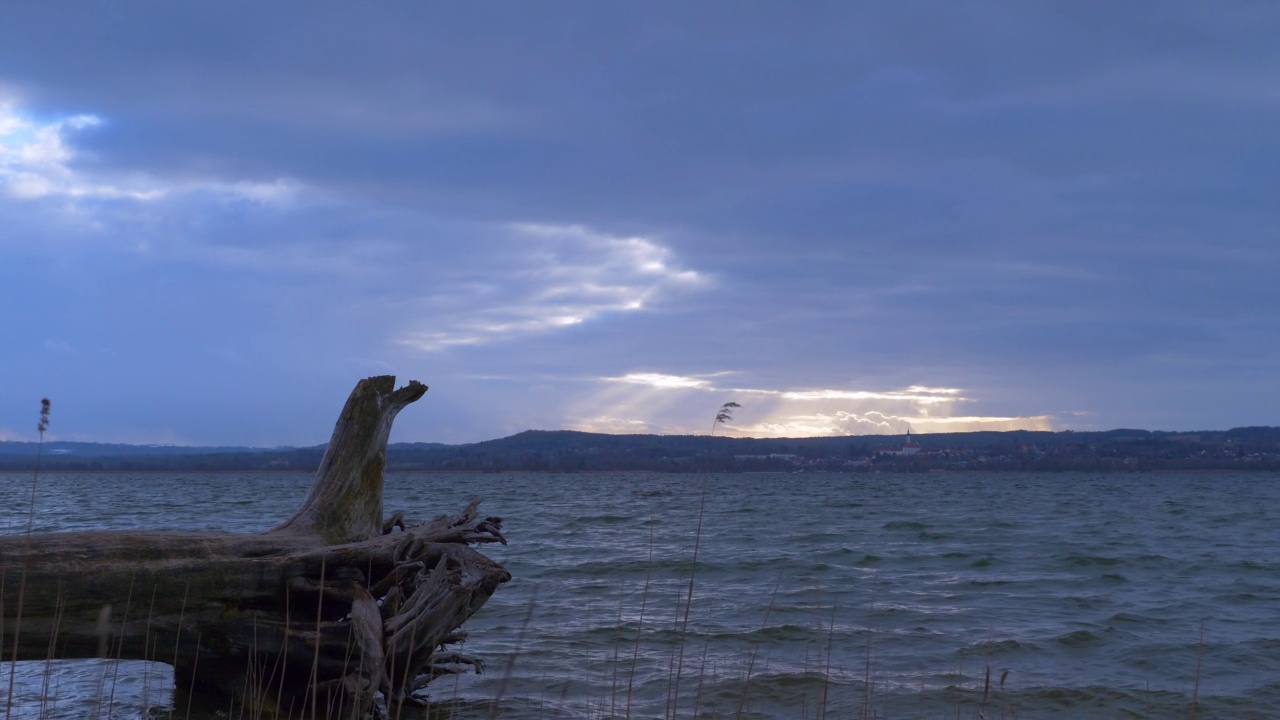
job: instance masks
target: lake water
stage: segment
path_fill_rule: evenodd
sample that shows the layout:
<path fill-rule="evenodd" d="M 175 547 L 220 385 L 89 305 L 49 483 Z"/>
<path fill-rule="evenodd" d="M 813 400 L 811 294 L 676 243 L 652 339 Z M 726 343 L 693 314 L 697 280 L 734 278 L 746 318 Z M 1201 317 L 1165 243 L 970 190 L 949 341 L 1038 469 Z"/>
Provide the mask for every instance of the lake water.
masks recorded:
<path fill-rule="evenodd" d="M 510 545 L 482 547 L 514 576 L 466 626 L 472 637 L 464 650 L 488 660 L 487 674 L 440 680 L 430 687 L 438 717 L 523 719 L 637 717 L 725 717 L 828 718 L 1188 718 L 1216 718 L 1280 718 L 1280 476 L 1273 474 L 941 474 L 919 475 L 818 474 L 660 475 L 629 473 L 572 475 L 391 473 L 387 476 L 386 507 L 418 520 L 460 509 L 474 494 L 486 498 L 481 511 L 503 517 Z M 262 531 L 292 512 L 312 480 L 305 474 L 66 474 L 41 476 L 36 516 L 38 532 L 114 527 Z M 60 662 L 50 677 L 42 712 L 49 717 L 209 716 L 227 709 L 173 707 L 166 665 L 95 661 Z M 30 476 L 0 474 L 0 533 L 24 531 Z M 43 663 L 20 663 L 14 678 L 14 717 L 38 716 L 45 674 Z M 0 662 L 0 688 L 7 688 L 9 666 Z"/>

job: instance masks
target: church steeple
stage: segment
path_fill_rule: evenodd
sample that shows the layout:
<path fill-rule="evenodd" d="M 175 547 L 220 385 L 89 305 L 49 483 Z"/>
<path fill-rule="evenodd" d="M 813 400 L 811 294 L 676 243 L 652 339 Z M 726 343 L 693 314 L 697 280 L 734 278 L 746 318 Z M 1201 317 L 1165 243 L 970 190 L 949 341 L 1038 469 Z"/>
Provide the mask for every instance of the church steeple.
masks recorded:
<path fill-rule="evenodd" d="M 902 454 L 913 454 L 919 451 L 920 447 L 912 438 L 910 425 L 908 425 L 908 430 L 906 440 L 903 446 Z"/>

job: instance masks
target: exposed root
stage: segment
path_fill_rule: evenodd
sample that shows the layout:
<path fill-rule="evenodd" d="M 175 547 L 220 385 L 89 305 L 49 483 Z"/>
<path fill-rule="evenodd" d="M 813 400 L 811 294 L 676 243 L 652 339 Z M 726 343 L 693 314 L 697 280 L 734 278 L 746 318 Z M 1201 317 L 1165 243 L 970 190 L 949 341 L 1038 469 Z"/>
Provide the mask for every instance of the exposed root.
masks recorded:
<path fill-rule="evenodd" d="M 398 527 L 403 532 L 406 527 L 404 520 L 404 513 L 401 511 L 395 511 L 391 517 L 384 522 L 382 529 L 384 535 L 392 533 L 393 528 Z"/>
<path fill-rule="evenodd" d="M 375 694 L 381 692 L 389 705 L 422 701 L 415 695 L 437 677 L 485 669 L 482 660 L 456 652 L 436 652 L 447 645 L 463 642 L 467 636 L 458 628 L 510 575 L 503 567 L 468 547 L 470 543 L 503 542 L 500 518 L 479 516 L 476 498 L 460 514 L 440 516 L 429 522 L 405 527 L 401 533 L 382 542 L 370 541 L 343 550 L 358 553 L 371 568 L 386 568 L 381 575 L 370 573 L 368 588 L 332 588 L 326 580 L 323 591 L 327 597 L 348 599 L 352 609 L 342 620 L 350 625 L 350 635 L 357 657 L 352 660 L 353 671 L 345 674 L 342 688 L 350 694 L 350 701 L 362 708 L 370 708 Z M 298 590 L 322 591 L 317 582 L 296 582 Z"/>

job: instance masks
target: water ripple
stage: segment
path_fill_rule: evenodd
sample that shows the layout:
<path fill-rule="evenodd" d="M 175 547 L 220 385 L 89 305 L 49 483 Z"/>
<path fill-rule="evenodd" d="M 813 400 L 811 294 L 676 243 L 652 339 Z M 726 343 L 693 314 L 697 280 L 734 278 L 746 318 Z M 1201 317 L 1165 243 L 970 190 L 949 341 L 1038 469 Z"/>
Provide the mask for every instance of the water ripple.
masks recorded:
<path fill-rule="evenodd" d="M 514 576 L 469 623 L 469 652 L 484 657 L 497 672 L 442 681 L 436 699 L 456 718 L 481 718 L 496 717 L 573 719 L 661 716 L 676 701 L 682 718 L 700 714 L 767 718 L 811 716 L 870 717 L 1011 716 L 1045 718 L 1187 716 L 1194 687 L 1204 716 L 1280 718 L 1280 567 L 1273 548 L 1280 496 L 1276 474 L 1156 475 L 743 475 L 677 476 L 634 473 L 587 475 L 390 473 L 385 504 L 418 520 L 460 508 L 475 494 L 486 498 L 483 510 L 505 518 L 510 546 L 481 549 L 508 566 Z M 35 531 L 165 526 L 257 532 L 288 516 L 305 495 L 311 478 L 299 473 L 154 475 L 67 473 L 41 477 Z M 170 702 L 171 675 L 164 665 L 121 664 L 110 713 L 100 712 L 103 669 L 98 660 L 56 663 L 56 703 L 46 694 L 48 717 L 139 717 Z M 0 532 L 22 532 L 30 486 L 7 475 L 0 484 Z M 19 717 L 39 714 L 45 665 L 20 662 L 15 679 Z"/>

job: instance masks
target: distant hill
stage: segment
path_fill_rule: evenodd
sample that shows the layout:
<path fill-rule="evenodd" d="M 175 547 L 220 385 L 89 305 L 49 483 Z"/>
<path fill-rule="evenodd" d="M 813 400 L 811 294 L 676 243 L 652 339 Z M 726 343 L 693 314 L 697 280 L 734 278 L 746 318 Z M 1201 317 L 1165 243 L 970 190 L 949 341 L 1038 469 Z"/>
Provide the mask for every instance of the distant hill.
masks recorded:
<path fill-rule="evenodd" d="M 1120 429 L 1100 432 L 1032 431 L 941 433 L 913 436 L 920 447 L 918 454 L 893 454 L 902 448 L 906 436 L 859 436 L 796 438 L 738 438 L 697 435 L 615 435 L 568 431 L 526 431 L 504 438 L 459 445 L 435 443 L 395 443 L 388 446 L 388 469 L 495 472 L 520 470 L 560 472 L 623 470 L 671 472 L 711 471 L 854 470 L 920 471 L 935 470 L 1075 470 L 1098 471 L 1169 469 L 1247 469 L 1280 470 L 1280 427 L 1245 427 L 1222 431 L 1173 432 Z M 50 470 L 176 470 L 315 470 L 327 446 L 296 448 L 203 447 L 52 442 L 45 444 L 41 466 Z M 0 442 L 0 470 L 29 470 L 34 467 L 37 443 Z"/>
<path fill-rule="evenodd" d="M 166 445 L 138 445 L 80 442 L 53 441 L 44 443 L 43 452 L 51 456 L 66 455 L 74 455 L 84 457 L 121 457 L 147 455 L 178 455 L 270 452 L 272 449 L 245 447 L 209 447 Z M 34 442 L 14 442 L 0 441 L 0 456 L 15 455 L 25 455 L 34 456 L 37 452 L 39 444 Z"/>

